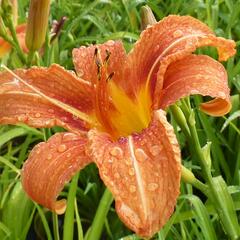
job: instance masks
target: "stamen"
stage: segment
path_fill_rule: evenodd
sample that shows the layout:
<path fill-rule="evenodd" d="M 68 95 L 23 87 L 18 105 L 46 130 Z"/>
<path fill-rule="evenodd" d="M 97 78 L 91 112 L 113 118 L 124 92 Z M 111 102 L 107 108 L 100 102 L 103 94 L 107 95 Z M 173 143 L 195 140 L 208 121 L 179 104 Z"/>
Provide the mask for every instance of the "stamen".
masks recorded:
<path fill-rule="evenodd" d="M 111 53 L 107 48 L 106 50 L 106 57 L 104 61 L 105 64 L 108 64 L 110 57 Z"/>
<path fill-rule="evenodd" d="M 112 79 L 115 73 L 116 72 L 113 72 L 109 74 L 106 80 L 106 82 L 107 82 Z"/>
<path fill-rule="evenodd" d="M 92 126 L 96 126 L 98 125 L 96 121 L 94 120 L 88 115 L 69 105 L 50 97 L 46 95 L 36 88 L 28 83 L 20 77 L 7 67 L 3 64 L 0 65 L 3 69 L 4 69 L 21 82 L 25 85 L 48 101 L 69 113 L 70 113 L 76 117 L 88 123 Z"/>

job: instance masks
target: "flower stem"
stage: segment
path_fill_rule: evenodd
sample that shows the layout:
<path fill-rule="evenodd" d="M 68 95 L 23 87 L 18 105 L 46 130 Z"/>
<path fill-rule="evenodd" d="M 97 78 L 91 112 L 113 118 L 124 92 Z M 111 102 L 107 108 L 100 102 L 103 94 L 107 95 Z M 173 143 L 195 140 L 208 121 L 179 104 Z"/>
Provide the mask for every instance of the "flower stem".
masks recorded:
<path fill-rule="evenodd" d="M 74 213 L 75 205 L 74 207 L 75 202 L 75 198 L 78 184 L 78 180 L 79 174 L 78 172 L 73 178 L 71 183 L 70 186 L 67 201 L 67 207 L 64 219 L 63 236 L 63 240 L 66 240 L 73 239 L 74 229 Z"/>
<path fill-rule="evenodd" d="M 14 45 L 13 45 L 15 48 L 18 54 L 20 59 L 21 59 L 22 63 L 25 64 L 26 62 L 26 58 L 19 44 L 19 43 L 16 32 L 14 24 L 12 18 L 9 22 L 8 27 L 11 33 Z"/>
<path fill-rule="evenodd" d="M 95 216 L 89 233 L 86 240 L 96 240 L 100 239 L 102 231 L 105 221 L 105 219 L 107 215 L 113 199 L 111 192 L 106 188 L 103 195 L 101 199 Z"/>

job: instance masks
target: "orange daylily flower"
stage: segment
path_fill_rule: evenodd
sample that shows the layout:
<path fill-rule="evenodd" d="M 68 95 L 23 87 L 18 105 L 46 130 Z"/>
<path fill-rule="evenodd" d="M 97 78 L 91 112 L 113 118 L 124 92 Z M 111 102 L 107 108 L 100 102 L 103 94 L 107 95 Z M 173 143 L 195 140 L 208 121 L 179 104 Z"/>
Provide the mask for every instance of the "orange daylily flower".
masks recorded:
<path fill-rule="evenodd" d="M 21 24 L 16 27 L 16 31 L 18 39 L 20 46 L 24 52 L 28 52 L 28 50 L 25 43 L 26 24 Z M 12 47 L 11 45 L 2 38 L 0 36 L 0 58 L 2 58 L 5 54 L 9 53 Z"/>
<path fill-rule="evenodd" d="M 224 61 L 235 54 L 235 42 L 218 37 L 203 23 L 189 16 L 169 16 L 145 30 L 131 52 L 127 55 L 120 41 L 109 41 L 104 44 L 87 47 L 82 47 L 73 50 L 73 59 L 77 75 L 55 64 L 48 68 L 40 68 L 34 67 L 28 70 L 15 70 L 15 77 L 7 72 L 0 73 L 0 123 L 5 124 L 15 124 L 21 122 L 34 127 L 45 127 L 62 126 L 70 132 L 56 133 L 47 142 L 38 144 L 32 151 L 22 170 L 22 183 L 25 190 L 33 200 L 58 213 L 63 213 L 66 206 L 65 200 L 56 200 L 66 181 L 69 181 L 74 174 L 88 164 L 94 162 L 98 167 L 101 178 L 114 196 L 118 215 L 127 226 L 141 236 L 149 237 L 159 230 L 167 221 L 173 212 L 179 192 L 181 159 L 179 146 L 172 127 L 167 121 L 164 110 L 181 98 L 193 94 L 209 95 L 215 99 L 200 106 L 203 111 L 214 116 L 226 114 L 231 108 L 229 89 L 227 83 L 227 74 L 222 64 L 208 56 L 191 54 L 200 46 L 216 46 L 220 61 Z"/>

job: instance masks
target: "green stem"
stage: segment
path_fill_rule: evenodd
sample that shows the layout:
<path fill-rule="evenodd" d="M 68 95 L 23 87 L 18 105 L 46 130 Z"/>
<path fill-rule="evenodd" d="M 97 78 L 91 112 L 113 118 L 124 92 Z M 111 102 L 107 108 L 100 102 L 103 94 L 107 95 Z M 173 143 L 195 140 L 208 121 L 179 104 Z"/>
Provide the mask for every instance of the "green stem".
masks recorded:
<path fill-rule="evenodd" d="M 58 215 L 56 213 L 52 213 L 53 226 L 53 230 L 54 240 L 60 240 L 59 231 L 58 232 L 59 227 L 58 222 Z"/>
<path fill-rule="evenodd" d="M 78 180 L 79 174 L 78 172 L 73 178 L 70 185 L 67 201 L 67 207 L 64 219 L 63 234 L 63 240 L 68 240 L 73 239 L 74 229 L 74 222 L 75 198 L 78 184 Z"/>
<path fill-rule="evenodd" d="M 97 211 L 95 216 L 89 233 L 87 237 L 87 240 L 96 240 L 100 239 L 102 231 L 104 224 L 106 218 L 113 199 L 111 192 L 106 188 L 104 193 L 99 204 Z"/>
<path fill-rule="evenodd" d="M 26 58 L 19 44 L 19 43 L 16 32 L 14 25 L 12 20 L 10 21 L 9 22 L 8 26 L 12 36 L 14 44 L 13 45 L 15 48 L 19 56 L 19 57 L 24 65 L 26 62 Z"/>
<path fill-rule="evenodd" d="M 35 51 L 30 51 L 27 58 L 27 66 L 30 67 L 34 57 Z"/>

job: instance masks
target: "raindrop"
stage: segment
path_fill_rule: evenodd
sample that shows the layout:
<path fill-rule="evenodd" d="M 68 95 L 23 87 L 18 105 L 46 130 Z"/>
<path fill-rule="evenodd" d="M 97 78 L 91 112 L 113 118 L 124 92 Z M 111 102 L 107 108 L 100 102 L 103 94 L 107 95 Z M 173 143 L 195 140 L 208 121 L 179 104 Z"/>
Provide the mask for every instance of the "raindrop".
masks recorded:
<path fill-rule="evenodd" d="M 51 160 L 52 158 L 52 154 L 50 153 L 49 155 L 48 153 L 47 160 Z"/>
<path fill-rule="evenodd" d="M 135 175 L 135 171 L 134 168 L 130 168 L 128 172 L 130 176 L 134 176 Z"/>
<path fill-rule="evenodd" d="M 148 156 L 147 155 L 144 151 L 143 149 L 139 148 L 135 150 L 135 154 L 136 158 L 139 162 L 143 162 L 143 161 L 147 160 Z"/>
<path fill-rule="evenodd" d="M 149 183 L 147 187 L 149 191 L 153 191 L 157 190 L 158 186 L 158 184 L 156 183 L 150 183 L 150 185 Z"/>
<path fill-rule="evenodd" d="M 118 157 L 122 157 L 123 153 L 124 152 L 120 149 L 122 148 L 116 147 L 114 147 L 114 148 L 110 150 L 110 154 L 113 156 Z"/>
<path fill-rule="evenodd" d="M 37 118 L 41 117 L 41 114 L 40 113 L 36 113 L 35 116 Z"/>
<path fill-rule="evenodd" d="M 49 114 L 50 113 L 54 113 L 54 109 L 48 109 Z"/>
<path fill-rule="evenodd" d="M 155 156 L 159 155 L 161 151 L 161 147 L 156 145 L 155 145 L 151 147 L 150 146 L 150 151 L 153 156 Z"/>
<path fill-rule="evenodd" d="M 68 158 L 71 157 L 71 153 L 67 153 L 66 157 Z"/>
<path fill-rule="evenodd" d="M 183 36 L 183 32 L 180 30 L 176 30 L 175 32 L 174 30 L 173 36 L 174 38 L 178 38 Z"/>
<path fill-rule="evenodd" d="M 67 150 L 67 146 L 64 144 L 62 144 L 58 146 L 58 152 L 62 153 L 63 152 Z"/>
<path fill-rule="evenodd" d="M 131 193 L 137 192 L 136 191 L 136 186 L 135 185 L 130 185 L 129 190 Z"/>

